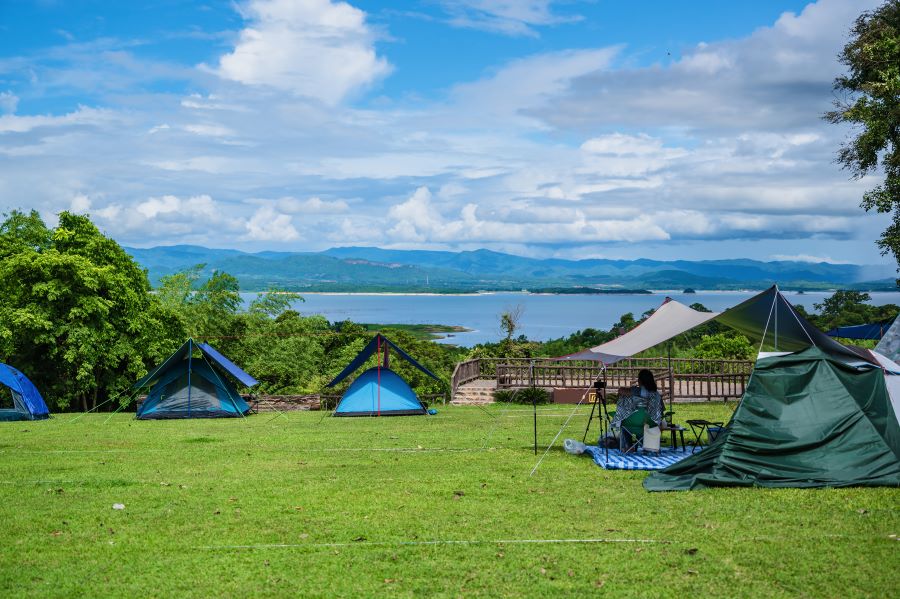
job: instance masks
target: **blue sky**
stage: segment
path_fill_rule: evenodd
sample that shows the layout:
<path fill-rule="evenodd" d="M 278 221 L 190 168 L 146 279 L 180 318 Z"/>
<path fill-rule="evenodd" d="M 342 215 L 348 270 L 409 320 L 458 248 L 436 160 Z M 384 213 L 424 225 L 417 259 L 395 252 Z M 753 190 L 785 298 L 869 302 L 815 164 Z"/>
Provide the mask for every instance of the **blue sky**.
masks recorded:
<path fill-rule="evenodd" d="M 50 223 L 61 209 L 89 213 L 104 230 L 125 245 L 145 246 L 189 243 L 245 249 L 316 250 L 339 245 L 448 249 L 486 248 L 539 257 L 823 259 L 889 265 L 873 244 L 887 219 L 859 210 L 860 196 L 875 180 L 852 181 L 832 161 L 848 131 L 820 120 L 832 99 L 831 82 L 842 71 L 835 59 L 854 17 L 877 2 L 708 1 L 450 0 L 339 2 L 328 0 L 244 0 L 239 2 L 6 0 L 0 8 L 0 209 L 37 208 Z"/>

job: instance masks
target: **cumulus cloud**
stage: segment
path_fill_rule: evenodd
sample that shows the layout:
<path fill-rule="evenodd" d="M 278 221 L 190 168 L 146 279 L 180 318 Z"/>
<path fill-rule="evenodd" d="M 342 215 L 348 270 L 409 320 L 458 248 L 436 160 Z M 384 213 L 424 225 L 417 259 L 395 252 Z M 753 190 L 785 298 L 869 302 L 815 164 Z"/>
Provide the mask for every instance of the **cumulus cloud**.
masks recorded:
<path fill-rule="evenodd" d="M 83 194 L 76 194 L 72 199 L 69 210 L 74 213 L 84 213 L 90 210 L 92 203 L 89 197 Z"/>
<path fill-rule="evenodd" d="M 364 12 L 346 3 L 327 0 L 252 0 L 245 8 L 246 28 L 241 31 L 238 43 L 233 51 L 221 57 L 216 71 L 221 77 L 249 85 L 263 85 L 318 100 L 330 105 L 336 104 L 354 91 L 370 85 L 388 74 L 391 68 L 386 59 L 378 56 L 374 47 L 375 34 L 366 23 Z"/>
<path fill-rule="evenodd" d="M 263 206 L 258 209 L 246 223 L 246 238 L 250 240 L 284 242 L 299 239 L 299 234 L 294 226 L 290 215 L 280 213 L 270 206 Z"/>

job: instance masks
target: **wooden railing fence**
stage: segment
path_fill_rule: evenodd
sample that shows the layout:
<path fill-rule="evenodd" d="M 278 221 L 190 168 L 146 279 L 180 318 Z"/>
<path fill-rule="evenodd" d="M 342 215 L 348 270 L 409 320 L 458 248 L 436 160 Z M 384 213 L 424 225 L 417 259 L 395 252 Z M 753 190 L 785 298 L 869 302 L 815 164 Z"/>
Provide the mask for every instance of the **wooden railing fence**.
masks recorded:
<path fill-rule="evenodd" d="M 659 358 L 634 358 L 621 361 L 604 368 L 598 362 L 557 362 L 544 359 L 475 359 L 459 363 L 453 373 L 451 393 L 455 393 L 460 386 L 477 379 L 494 379 L 499 389 L 533 386 L 562 389 L 590 387 L 595 380 L 604 380 L 609 390 L 634 384 L 641 369 L 650 369 L 664 394 L 675 399 L 737 398 L 743 396 L 754 362 L 738 360 L 707 360 L 663 357 Z"/>

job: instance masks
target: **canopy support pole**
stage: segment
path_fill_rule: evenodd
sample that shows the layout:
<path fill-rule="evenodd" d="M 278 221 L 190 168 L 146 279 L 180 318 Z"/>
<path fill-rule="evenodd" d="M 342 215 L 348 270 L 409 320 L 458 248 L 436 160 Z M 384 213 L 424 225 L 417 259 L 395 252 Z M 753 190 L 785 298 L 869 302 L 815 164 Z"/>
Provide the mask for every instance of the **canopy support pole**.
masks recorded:
<path fill-rule="evenodd" d="M 674 402 L 675 392 L 674 371 L 672 361 L 672 345 L 671 339 L 667 345 L 668 378 L 669 392 L 669 404 L 670 410 Z M 663 406 L 663 417 L 665 414 L 665 403 Z"/>
<path fill-rule="evenodd" d="M 377 340 L 377 352 L 376 356 L 377 368 L 377 414 L 380 418 L 380 404 L 381 382 L 381 368 L 382 364 L 381 347 L 381 339 L 380 334 Z"/>
<path fill-rule="evenodd" d="M 536 393 L 532 392 L 533 408 L 534 448 L 534 455 L 537 455 L 537 426 Z M 534 360 L 532 359 L 529 364 L 529 383 L 533 390 L 534 387 Z"/>
<path fill-rule="evenodd" d="M 193 340 L 189 338 L 188 359 L 188 418 L 192 417 L 191 416 L 191 386 L 192 364 Z"/>

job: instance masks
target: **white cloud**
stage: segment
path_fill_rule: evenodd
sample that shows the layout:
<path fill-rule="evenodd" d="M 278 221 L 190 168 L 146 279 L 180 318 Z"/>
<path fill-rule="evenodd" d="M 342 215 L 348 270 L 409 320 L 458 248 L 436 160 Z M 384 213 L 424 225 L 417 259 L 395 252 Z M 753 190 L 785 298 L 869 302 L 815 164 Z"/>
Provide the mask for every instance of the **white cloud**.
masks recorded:
<path fill-rule="evenodd" d="M 224 137 L 234 135 L 234 131 L 227 127 L 215 124 L 208 123 L 206 124 L 197 124 L 187 125 L 183 128 L 189 132 L 197 135 L 213 137 Z"/>
<path fill-rule="evenodd" d="M 18 116 L 14 114 L 0 115 L 0 133 L 21 133 L 28 132 L 41 127 L 55 127 L 80 125 L 93 126 L 98 126 L 110 123 L 120 118 L 112 111 L 81 106 L 76 110 L 70 113 L 58 116 L 50 115 L 38 115 Z"/>
<path fill-rule="evenodd" d="M 299 238 L 299 234 L 294 226 L 290 215 L 280 213 L 270 206 L 261 206 L 246 223 L 246 238 L 250 240 L 284 242 L 295 240 Z"/>
<path fill-rule="evenodd" d="M 582 18 L 576 15 L 566 16 L 555 14 L 552 9 L 553 0 L 441 0 L 441 3 L 450 16 L 449 23 L 454 26 L 486 30 L 509 35 L 538 36 L 534 26 L 545 26 L 578 21 Z"/>
<path fill-rule="evenodd" d="M 878 4 L 879 0 L 848 2 L 844 0 L 821 0 L 809 4 L 798 14 L 786 12 L 770 27 L 762 27 L 745 38 L 700 44 L 687 50 L 671 64 L 600 71 L 583 76 L 560 101 L 540 111 L 540 116 L 556 126 L 582 130 L 586 127 L 613 124 L 621 127 L 636 126 L 646 129 L 658 127 L 739 132 L 746 129 L 771 128 L 783 131 L 798 128 L 813 128 L 820 124 L 821 114 L 831 106 L 833 78 L 843 70 L 836 57 L 847 38 L 847 30 L 859 13 Z"/>
<path fill-rule="evenodd" d="M 136 205 L 135 211 L 146 219 L 151 220 L 163 215 L 171 215 L 180 214 L 187 218 L 203 217 L 215 220 L 218 218 L 217 209 L 210 195 L 200 195 L 184 199 L 171 195 L 150 198 Z"/>
<path fill-rule="evenodd" d="M 614 133 L 589 139 L 581 144 L 581 149 L 592 154 L 631 155 L 643 156 L 660 153 L 663 148 L 663 141 L 645 134 L 629 135 L 618 133 Z"/>
<path fill-rule="evenodd" d="M 452 96 L 460 108 L 458 119 L 463 113 L 515 122 L 520 125 L 524 122 L 535 128 L 539 123 L 531 116 L 544 110 L 553 110 L 554 98 L 568 91 L 573 80 L 608 68 L 620 50 L 619 46 L 599 49 L 570 50 L 540 54 L 512 61 L 490 76 L 471 83 L 459 84 L 452 89 Z M 489 124 L 483 120 L 479 124 L 484 127 Z M 493 122 L 494 128 L 500 123 Z"/>
<path fill-rule="evenodd" d="M 792 255 L 776 254 L 768 257 L 769 260 L 776 261 L 788 261 L 814 263 L 849 264 L 849 262 L 833 259 L 829 256 L 818 256 L 806 254 L 796 254 Z"/>
<path fill-rule="evenodd" d="M 347 202 L 343 200 L 323 200 L 318 197 L 312 197 L 302 201 L 292 197 L 287 197 L 277 200 L 277 206 L 279 210 L 290 213 L 319 214 L 329 214 L 342 213 L 349 210 L 349 206 Z"/>
<path fill-rule="evenodd" d="M 92 203 L 89 197 L 83 194 L 77 194 L 72 198 L 69 209 L 72 213 L 84 213 L 89 211 Z"/>
<path fill-rule="evenodd" d="M 221 57 L 217 71 L 221 77 L 249 85 L 263 85 L 311 98 L 333 105 L 355 91 L 370 85 L 390 73 L 391 67 L 385 59 L 377 55 L 374 46 L 374 34 L 365 21 L 365 13 L 344 2 L 333 2 L 329 0 L 251 0 L 244 10 L 248 25 L 241 31 L 237 45 L 232 52 Z"/>

